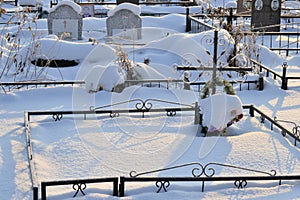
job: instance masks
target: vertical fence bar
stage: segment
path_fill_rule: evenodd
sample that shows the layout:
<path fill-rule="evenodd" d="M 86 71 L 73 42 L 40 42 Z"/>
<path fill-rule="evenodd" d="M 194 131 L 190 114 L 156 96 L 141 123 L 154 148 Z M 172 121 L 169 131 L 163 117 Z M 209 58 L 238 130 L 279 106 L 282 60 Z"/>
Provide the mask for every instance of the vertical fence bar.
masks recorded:
<path fill-rule="evenodd" d="M 282 66 L 283 70 L 282 75 L 282 82 L 281 89 L 287 90 L 288 80 L 286 77 L 286 72 L 287 66 L 288 66 L 286 62 L 284 62 Z"/>
<path fill-rule="evenodd" d="M 119 197 L 124 197 L 125 193 L 124 195 L 125 191 L 125 178 L 124 177 L 120 177 L 119 181 L 120 179 L 119 188 Z"/>
<path fill-rule="evenodd" d="M 198 103 L 199 102 L 195 102 L 195 109 L 194 122 L 195 126 L 196 125 L 200 123 L 200 109 Z"/>
<path fill-rule="evenodd" d="M 186 10 L 186 32 L 192 31 L 191 30 L 191 20 L 189 16 L 190 11 L 189 13 L 189 7 L 187 7 Z"/>

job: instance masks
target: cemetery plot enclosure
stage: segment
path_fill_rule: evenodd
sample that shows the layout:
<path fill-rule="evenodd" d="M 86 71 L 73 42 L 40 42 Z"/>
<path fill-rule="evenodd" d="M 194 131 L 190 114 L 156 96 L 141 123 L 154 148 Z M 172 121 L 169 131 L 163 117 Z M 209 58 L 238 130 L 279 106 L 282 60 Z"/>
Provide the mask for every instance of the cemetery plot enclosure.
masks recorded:
<path fill-rule="evenodd" d="M 227 182 L 239 189 L 250 187 L 250 182 L 270 181 L 270 184 L 281 185 L 283 181 L 300 180 L 300 176 L 295 174 L 277 175 L 275 170 L 266 171 L 262 171 L 242 166 L 229 165 L 224 163 L 215 162 L 205 164 L 194 162 L 169 167 L 142 172 L 131 171 L 129 177 L 125 176 L 115 177 L 108 177 L 102 174 L 103 178 L 95 178 L 63 180 L 62 177 L 56 178 L 55 172 L 52 178 L 56 179 L 55 181 L 45 180 L 41 180 L 41 191 L 42 199 L 46 199 L 48 193 L 46 188 L 55 186 L 74 185 L 68 188 L 75 193 L 70 194 L 74 196 L 80 195 L 84 195 L 92 190 L 88 190 L 90 184 L 100 183 L 99 188 L 105 182 L 114 183 L 110 187 L 111 195 L 120 196 L 126 196 L 125 191 L 129 191 L 125 185 L 130 185 L 136 182 L 154 182 L 157 189 L 157 193 L 172 190 L 173 183 L 183 184 L 187 184 L 191 187 L 194 187 L 196 191 L 200 191 L 204 192 L 208 182 Z M 134 103 L 134 109 L 106 109 L 112 106 L 91 107 L 91 109 L 86 111 L 37 111 L 25 112 L 26 141 L 33 184 L 34 199 L 38 199 L 38 194 L 39 182 L 38 177 L 41 171 L 37 171 L 35 162 L 35 148 L 41 148 L 39 144 L 50 141 L 49 145 L 54 145 L 57 141 L 49 135 L 56 135 L 60 138 L 64 138 L 57 130 L 62 130 L 58 127 L 63 123 L 65 132 L 69 132 L 71 119 L 80 118 L 80 121 L 88 121 L 103 120 L 108 117 L 90 117 L 93 115 L 107 115 L 111 118 L 121 117 L 125 114 L 133 113 L 138 114 L 138 118 L 148 121 L 150 112 L 166 113 L 173 120 L 177 112 L 189 112 L 191 117 L 186 120 L 193 120 L 196 107 L 188 105 L 180 104 L 154 99 L 141 100 L 134 99 L 125 103 Z M 267 119 L 271 124 L 272 131 L 275 126 L 280 129 L 283 135 L 288 135 L 294 139 L 299 142 L 299 132 L 293 133 L 284 128 L 281 124 L 282 120 L 274 119 L 271 118 L 255 107 L 251 106 L 243 106 L 244 109 L 249 109 L 249 113 L 250 117 L 255 117 L 256 112 L 260 115 L 260 122 L 264 124 Z M 156 173 L 166 172 L 186 167 L 192 167 L 192 176 L 184 175 L 175 175 L 169 176 L 167 175 L 151 176 Z M 221 176 L 215 175 L 216 171 L 222 169 L 232 169 L 242 171 L 245 173 L 231 173 L 225 176 Z M 175 104 L 175 107 L 153 108 L 154 102 L 167 103 Z M 83 143 L 82 137 L 78 138 L 71 133 L 66 133 L 65 142 L 72 143 L 68 138 L 73 138 L 74 141 L 78 140 Z M 68 155 L 68 153 L 64 153 L 64 162 L 68 164 L 74 155 Z M 48 126 L 50 134 L 41 135 L 36 131 L 42 130 Z M 124 102 L 114 103 L 114 106 L 122 105 Z M 134 165 L 130 170 L 138 170 Z M 75 170 L 76 174 L 85 173 Z M 80 159 L 80 155 L 75 155 L 76 159 Z M 86 160 L 84 161 L 92 164 L 94 162 Z M 54 119 L 49 121 L 49 115 Z M 65 147 L 59 146 L 55 147 L 59 149 Z M 99 165 L 100 160 L 97 160 L 97 165 Z M 176 107 L 180 105 L 186 108 Z M 51 166 L 51 159 L 48 161 Z M 37 123 L 34 119 L 39 119 Z M 104 191 L 109 191 L 107 187 Z M 69 119 L 68 115 L 73 116 Z M 164 134 L 163 130 L 160 134 Z M 142 133 L 139 133 L 140 138 Z"/>

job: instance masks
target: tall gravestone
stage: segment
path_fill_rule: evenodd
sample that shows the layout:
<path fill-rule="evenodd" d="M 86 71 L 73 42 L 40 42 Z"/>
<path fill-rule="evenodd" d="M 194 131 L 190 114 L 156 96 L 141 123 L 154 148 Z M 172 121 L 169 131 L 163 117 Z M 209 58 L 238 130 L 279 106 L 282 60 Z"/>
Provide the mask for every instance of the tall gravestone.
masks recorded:
<path fill-rule="evenodd" d="M 253 0 L 252 3 L 251 23 L 252 27 L 257 28 L 267 26 L 275 25 L 279 25 L 280 23 L 281 5 L 281 1 L 279 0 Z M 262 29 L 258 30 L 260 31 L 275 32 L 279 32 L 280 30 L 280 26 L 272 26 L 274 27 L 269 27 Z"/>
<path fill-rule="evenodd" d="M 134 39 L 141 39 L 141 29 L 142 23 L 141 19 L 140 14 L 141 11 L 139 6 L 129 3 L 123 3 L 119 5 L 115 8 L 115 9 L 108 12 L 108 17 L 106 21 L 107 36 L 119 35 L 121 37 L 125 37 L 131 40 Z"/>
<path fill-rule="evenodd" d="M 50 34 L 54 34 L 63 39 L 72 40 L 81 40 L 82 38 L 82 26 L 83 22 L 81 12 L 81 7 L 77 4 L 71 1 L 61 1 L 59 4 L 50 10 L 47 21 L 48 23 L 48 33 Z"/>

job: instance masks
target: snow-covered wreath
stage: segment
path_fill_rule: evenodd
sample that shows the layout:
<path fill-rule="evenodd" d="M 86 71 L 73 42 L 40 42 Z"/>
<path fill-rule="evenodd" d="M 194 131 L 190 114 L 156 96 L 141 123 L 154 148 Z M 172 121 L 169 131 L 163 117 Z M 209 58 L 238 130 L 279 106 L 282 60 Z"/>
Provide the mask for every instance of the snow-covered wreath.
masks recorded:
<path fill-rule="evenodd" d="M 214 87 L 221 87 L 226 94 L 229 95 L 236 95 L 235 91 L 232 85 L 228 80 L 220 78 L 217 78 L 216 81 L 216 86 Z M 208 98 L 211 94 L 210 95 L 213 85 L 212 79 L 211 81 L 210 79 L 204 86 L 201 91 L 200 98 L 203 99 Z M 231 113 L 231 116 L 234 116 L 227 124 L 223 131 L 223 133 L 226 133 L 226 128 L 230 126 L 236 122 L 240 121 L 242 119 L 243 115 L 242 113 Z M 208 127 L 204 126 L 202 131 L 206 133 L 208 131 Z"/>

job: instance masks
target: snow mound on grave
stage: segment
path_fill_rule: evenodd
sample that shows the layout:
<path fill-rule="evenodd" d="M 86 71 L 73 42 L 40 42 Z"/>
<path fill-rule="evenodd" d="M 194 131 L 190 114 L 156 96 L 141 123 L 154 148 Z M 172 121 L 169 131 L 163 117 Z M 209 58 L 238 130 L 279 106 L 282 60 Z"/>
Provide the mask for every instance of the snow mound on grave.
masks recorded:
<path fill-rule="evenodd" d="M 203 114 L 203 126 L 209 127 L 208 128 L 208 132 L 219 131 L 223 131 L 225 127 L 226 128 L 228 123 L 238 115 L 239 115 L 243 113 L 242 103 L 239 97 L 235 95 L 220 94 L 216 94 L 214 95 L 207 97 L 209 98 L 201 99 L 199 101 L 199 105 L 201 110 Z"/>
<path fill-rule="evenodd" d="M 76 59 L 78 61 L 82 61 L 95 46 L 91 44 L 93 43 L 87 42 L 85 43 L 73 42 L 62 40 L 58 40 L 54 37 L 52 36 L 47 38 L 43 38 L 33 42 L 27 46 L 23 48 L 18 56 L 20 61 L 27 56 L 28 52 L 32 54 L 30 59 L 33 60 L 39 59 L 52 60 L 72 60 Z"/>
<path fill-rule="evenodd" d="M 206 65 L 212 61 L 213 57 L 212 58 L 213 50 L 213 44 L 207 44 L 204 42 L 209 40 L 213 41 L 214 35 L 214 31 L 206 31 L 206 32 L 195 34 L 191 34 L 189 35 L 180 33 L 171 35 L 162 39 L 151 42 L 144 47 L 149 47 L 167 50 L 174 53 L 179 55 L 185 58 L 188 57 L 192 65 L 199 65 L 196 58 L 202 62 L 200 63 Z M 234 42 L 229 33 L 224 30 L 220 30 L 218 35 L 221 36 L 223 40 L 226 45 L 218 45 L 218 49 L 219 55 L 224 51 L 226 51 L 218 59 L 223 62 L 227 64 L 228 55 L 230 55 L 233 50 L 234 46 Z M 210 52 L 210 55 L 206 52 Z"/>
<path fill-rule="evenodd" d="M 153 48 L 165 50 L 176 54 L 184 57 L 184 55 L 188 54 L 192 54 L 196 57 L 201 59 L 204 63 L 208 62 L 211 58 L 206 54 L 204 49 L 194 40 L 190 37 L 185 34 L 178 33 L 180 34 L 174 34 L 156 41 L 151 42 L 143 48 Z M 194 65 L 198 64 L 195 61 Z"/>
<path fill-rule="evenodd" d="M 278 63 L 280 63 L 280 69 L 281 67 L 283 58 L 277 53 L 273 51 L 271 51 L 268 47 L 260 45 L 257 45 L 256 49 L 259 49 L 257 53 L 259 54 L 259 57 L 258 61 L 261 61 L 262 64 L 272 69 L 278 67 Z M 267 59 L 260 59 L 262 58 L 269 58 Z M 254 56 L 253 59 L 255 59 Z"/>
<path fill-rule="evenodd" d="M 89 72 L 85 79 L 84 78 L 86 85 L 86 90 L 89 92 L 94 92 L 102 90 L 108 91 L 112 91 L 114 87 L 124 82 L 126 75 L 120 71 L 118 66 L 116 65 L 111 65 L 107 66 L 95 65 Z"/>
<path fill-rule="evenodd" d="M 172 68 L 161 64 L 155 63 L 148 65 L 147 65 L 143 63 L 138 63 L 133 69 L 135 77 L 140 80 L 151 79 L 179 79 L 179 75 L 178 72 L 173 70 Z"/>
<path fill-rule="evenodd" d="M 102 66 L 107 66 L 115 60 L 117 59 L 117 57 L 113 48 L 105 44 L 98 44 L 93 50 L 89 52 L 89 53 L 85 58 L 82 63 L 81 62 L 80 68 L 77 74 L 77 80 L 81 80 L 85 79 L 85 78 L 92 68 L 97 65 Z"/>
<path fill-rule="evenodd" d="M 49 12 L 52 12 L 56 10 L 56 8 L 60 6 L 61 5 L 67 5 L 73 8 L 77 13 L 81 13 L 81 6 L 77 4 L 73 1 L 69 0 L 62 0 L 64 1 L 59 1 L 59 3 L 55 6 L 53 8 L 49 9 Z"/>
<path fill-rule="evenodd" d="M 125 9 L 132 11 L 134 14 L 139 16 L 141 13 L 141 8 L 138 6 L 134 4 L 128 3 L 123 3 L 119 5 L 114 9 L 110 10 L 109 10 L 107 14 L 109 18 L 111 16 L 112 16 L 117 12 L 120 10 Z"/>

